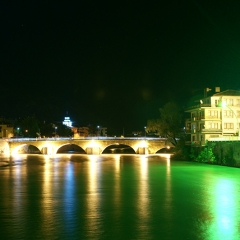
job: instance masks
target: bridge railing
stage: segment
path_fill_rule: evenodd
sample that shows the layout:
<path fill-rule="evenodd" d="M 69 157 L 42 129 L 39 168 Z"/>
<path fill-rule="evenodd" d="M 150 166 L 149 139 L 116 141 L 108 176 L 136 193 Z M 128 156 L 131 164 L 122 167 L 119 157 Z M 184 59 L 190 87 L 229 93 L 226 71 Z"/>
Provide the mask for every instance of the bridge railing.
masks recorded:
<path fill-rule="evenodd" d="M 164 138 L 160 138 L 144 137 L 99 137 L 101 136 L 97 137 L 88 137 L 78 138 L 66 137 L 48 138 L 4 138 L 3 140 L 10 142 L 19 142 L 36 141 L 58 141 L 75 140 L 112 140 L 156 140 L 154 141 L 159 140 L 165 141 L 168 139 Z"/>

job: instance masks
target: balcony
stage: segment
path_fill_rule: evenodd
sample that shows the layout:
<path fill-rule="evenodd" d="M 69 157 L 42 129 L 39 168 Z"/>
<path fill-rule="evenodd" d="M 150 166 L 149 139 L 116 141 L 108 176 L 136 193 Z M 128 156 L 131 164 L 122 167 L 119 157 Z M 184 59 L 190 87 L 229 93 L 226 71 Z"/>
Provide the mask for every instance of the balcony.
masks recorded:
<path fill-rule="evenodd" d="M 185 109 L 188 111 L 192 109 L 199 108 L 197 109 L 207 107 L 212 107 L 211 104 L 199 104 L 191 106 L 190 106 Z"/>
<path fill-rule="evenodd" d="M 195 117 L 194 117 L 190 119 L 187 120 L 190 121 L 192 122 L 195 121 L 200 121 L 205 119 L 205 116 L 197 116 Z"/>
<path fill-rule="evenodd" d="M 218 116 L 207 116 L 206 115 L 205 120 L 210 120 L 208 119 L 215 120 L 219 120 L 220 122 L 221 118 Z"/>
<path fill-rule="evenodd" d="M 218 129 L 213 128 L 209 129 L 202 129 L 201 132 L 206 133 L 214 133 L 212 132 L 217 133 L 222 133 L 222 129 Z"/>

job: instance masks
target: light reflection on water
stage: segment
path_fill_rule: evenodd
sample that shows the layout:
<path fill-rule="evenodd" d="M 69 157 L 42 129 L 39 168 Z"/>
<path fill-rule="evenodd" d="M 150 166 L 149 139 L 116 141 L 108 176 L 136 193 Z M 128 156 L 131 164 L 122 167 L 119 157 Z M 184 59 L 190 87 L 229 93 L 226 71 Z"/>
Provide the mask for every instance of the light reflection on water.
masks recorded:
<path fill-rule="evenodd" d="M 239 209 L 240 199 L 239 201 L 240 191 L 239 187 L 235 183 L 235 177 L 230 176 L 227 178 L 223 177 L 217 178 L 214 176 L 209 176 L 210 180 L 206 181 L 209 186 L 209 194 L 207 200 L 209 207 L 209 216 L 206 220 L 202 221 L 200 226 L 203 230 L 203 234 L 206 238 L 204 239 L 223 239 L 227 240 L 236 239 L 240 239 L 240 220 Z M 211 181 L 211 184 L 208 182 Z"/>
<path fill-rule="evenodd" d="M 114 170 L 113 168 L 114 174 L 114 191 L 113 203 L 115 207 L 115 218 L 118 219 L 120 218 L 121 210 L 121 200 L 120 202 L 121 196 L 120 180 L 121 162 L 121 155 L 117 154 L 118 155 L 115 155 L 114 159 L 113 159 L 115 163 L 114 164 Z"/>
<path fill-rule="evenodd" d="M 85 216 L 87 223 L 88 235 L 90 239 L 93 239 L 95 236 L 100 234 L 100 230 L 101 220 L 100 222 L 101 216 L 101 212 L 99 211 L 100 207 L 100 203 L 101 199 L 100 198 L 100 194 L 99 190 L 101 189 L 101 185 L 100 187 L 101 182 L 99 178 L 101 177 L 101 170 L 100 165 L 96 156 L 90 156 L 90 160 L 88 163 L 88 171 L 89 169 L 88 178 L 88 193 L 86 214 Z"/>
<path fill-rule="evenodd" d="M 232 240 L 239 239 L 240 233 L 240 188 L 239 175 L 240 169 L 185 162 L 171 161 L 169 157 L 154 155 L 71 155 L 64 154 L 51 157 L 42 155 L 24 155 L 11 157 L 11 165 L 2 164 L 0 168 L 0 233 L 8 239 L 137 239 L 187 239 Z"/>
<path fill-rule="evenodd" d="M 139 217 L 138 215 L 139 220 L 138 224 L 139 228 L 138 239 L 145 239 L 148 237 L 149 233 L 148 234 L 149 220 L 150 214 L 149 203 L 150 199 L 149 198 L 148 176 L 148 160 L 145 156 L 141 156 L 139 160 L 140 168 L 138 180 L 139 179 L 138 185 L 139 183 L 138 197 L 139 198 L 135 200 L 138 202 L 138 210 L 137 210 Z"/>
<path fill-rule="evenodd" d="M 216 229 L 218 233 L 218 236 L 221 236 L 225 238 L 223 239 L 228 239 L 229 234 L 231 236 L 235 233 L 234 230 L 238 226 L 234 220 L 240 217 L 236 214 L 235 210 L 239 206 L 237 206 L 240 202 L 237 203 L 235 200 L 239 197 L 239 192 L 237 188 L 233 186 L 232 182 L 230 180 L 226 179 L 220 179 L 218 183 L 216 183 L 215 190 L 213 189 L 215 193 L 215 199 L 216 205 L 215 203 L 215 208 L 213 208 L 213 213 L 216 217 Z"/>

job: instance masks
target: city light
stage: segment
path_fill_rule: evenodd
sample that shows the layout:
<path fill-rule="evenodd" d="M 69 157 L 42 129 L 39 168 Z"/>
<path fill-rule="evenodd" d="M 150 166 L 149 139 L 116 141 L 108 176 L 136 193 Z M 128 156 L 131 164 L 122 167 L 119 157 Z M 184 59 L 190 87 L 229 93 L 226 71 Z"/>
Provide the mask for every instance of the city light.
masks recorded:
<path fill-rule="evenodd" d="M 64 121 L 62 122 L 64 126 L 65 125 L 69 127 L 72 127 L 72 120 L 71 122 L 70 117 L 65 117 Z"/>
<path fill-rule="evenodd" d="M 226 102 L 221 102 L 221 104 L 219 104 L 223 107 L 221 108 L 227 107 L 233 114 L 236 120 L 237 126 L 236 128 L 238 137 L 239 137 L 239 124 L 238 119 L 233 109 L 228 106 Z"/>

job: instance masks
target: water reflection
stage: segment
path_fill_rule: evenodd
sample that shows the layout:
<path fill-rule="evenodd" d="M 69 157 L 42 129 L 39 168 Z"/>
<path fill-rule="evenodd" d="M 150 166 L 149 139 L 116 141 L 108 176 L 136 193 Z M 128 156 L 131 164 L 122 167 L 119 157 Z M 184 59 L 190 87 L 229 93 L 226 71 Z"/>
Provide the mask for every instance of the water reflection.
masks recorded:
<path fill-rule="evenodd" d="M 53 194 L 54 192 L 52 178 L 52 170 L 51 159 L 48 158 L 50 157 L 44 156 L 43 159 L 44 160 L 42 180 L 42 191 L 41 189 L 42 194 L 41 195 L 42 199 L 40 209 L 42 210 L 41 213 L 41 219 L 42 219 L 41 223 L 41 227 L 42 231 L 48 234 L 53 228 L 54 230 L 54 217 Z M 45 226 L 48 226 L 49 231 L 47 231 Z"/>
<path fill-rule="evenodd" d="M 113 172 L 114 170 L 114 204 L 116 211 L 116 218 L 119 219 L 121 211 L 120 210 L 121 195 L 120 184 L 120 172 L 121 168 L 120 163 L 121 165 L 121 155 L 116 155 L 115 154 L 114 159 L 115 162 Z"/>
<path fill-rule="evenodd" d="M 147 239 L 149 226 L 149 214 L 150 216 L 149 209 L 149 197 L 148 168 L 148 158 L 145 156 L 141 156 L 139 160 L 140 167 L 139 176 L 139 189 L 138 200 L 138 205 L 139 223 L 138 221 L 139 229 L 139 234 L 138 238 L 141 239 Z"/>
<path fill-rule="evenodd" d="M 18 225 L 18 221 L 23 218 L 26 206 L 26 199 L 23 194 L 23 193 L 27 191 L 26 186 L 26 177 L 27 175 L 26 170 L 26 166 L 22 164 L 24 160 L 22 162 L 21 158 L 20 161 L 17 157 L 13 159 L 10 160 L 13 161 L 15 165 L 14 168 L 10 168 L 9 171 L 9 180 L 11 183 L 13 187 L 12 188 L 8 186 L 9 190 L 12 190 L 11 197 L 10 199 L 12 199 L 10 203 L 11 204 L 12 214 L 14 220 L 14 224 Z M 26 226 L 27 225 L 23 224 L 22 228 L 23 230 Z M 20 229 L 21 228 L 17 229 L 20 230 Z"/>
<path fill-rule="evenodd" d="M 100 229 L 101 222 L 100 221 L 100 214 L 99 210 L 100 206 L 99 186 L 98 186 L 100 182 L 100 166 L 98 162 L 98 157 L 96 156 L 90 156 L 90 160 L 88 163 L 88 196 L 86 200 L 87 201 L 86 210 L 86 217 L 87 225 L 88 235 L 92 240 L 99 233 Z"/>
<path fill-rule="evenodd" d="M 72 229 L 76 228 L 76 224 L 75 220 L 76 216 L 75 217 L 77 206 L 77 199 L 75 195 L 76 189 L 75 190 L 76 185 L 75 180 L 76 180 L 74 172 L 74 164 L 73 166 L 72 162 L 69 162 L 67 163 L 66 164 L 65 174 L 64 183 L 64 202 L 63 200 L 64 208 L 64 226 L 68 226 L 65 228 L 67 229 L 66 234 L 67 234 L 71 236 L 71 229 Z"/>
<path fill-rule="evenodd" d="M 171 163 L 170 159 L 170 155 L 166 154 L 165 159 L 166 157 L 166 187 L 165 191 L 166 195 L 165 200 L 165 206 L 167 210 L 168 208 L 168 212 L 167 216 L 169 217 L 173 214 L 171 212 L 172 208 L 171 210 L 172 198 L 172 194 L 171 177 L 171 168 L 170 163 Z"/>
<path fill-rule="evenodd" d="M 240 227 L 239 226 L 239 212 L 236 210 L 239 209 L 239 202 L 240 204 L 239 198 L 239 190 L 236 186 L 234 181 L 231 179 L 227 179 L 221 178 L 214 182 L 211 186 L 210 190 L 212 194 L 210 195 L 209 204 L 211 208 L 211 212 L 213 217 L 213 219 L 210 223 L 208 228 L 207 235 L 212 235 L 211 239 L 226 239 L 224 240 L 231 239 L 237 239 L 236 236 L 240 237 L 239 232 Z"/>
<path fill-rule="evenodd" d="M 0 168 L 0 233 L 8 239 L 59 239 L 197 239 L 216 240 L 220 239 L 229 240 L 239 239 L 240 233 L 240 210 L 239 191 L 240 187 L 239 174 L 240 169 L 227 168 L 203 164 L 170 161 L 170 157 L 143 155 L 108 155 L 102 156 L 72 155 L 42 156 L 14 156 L 11 165 Z"/>

